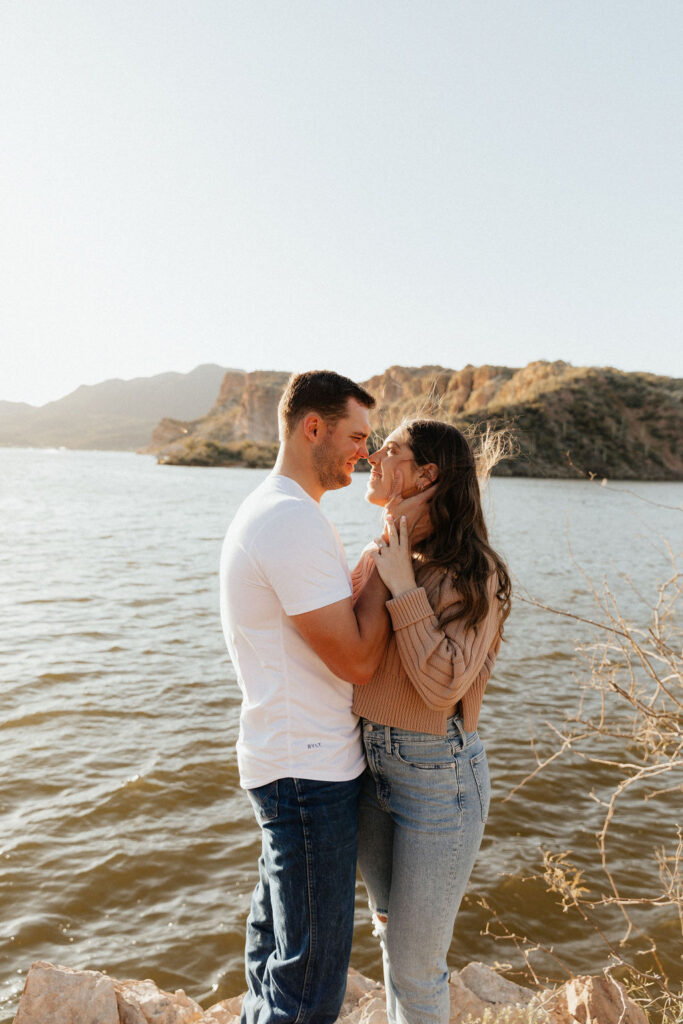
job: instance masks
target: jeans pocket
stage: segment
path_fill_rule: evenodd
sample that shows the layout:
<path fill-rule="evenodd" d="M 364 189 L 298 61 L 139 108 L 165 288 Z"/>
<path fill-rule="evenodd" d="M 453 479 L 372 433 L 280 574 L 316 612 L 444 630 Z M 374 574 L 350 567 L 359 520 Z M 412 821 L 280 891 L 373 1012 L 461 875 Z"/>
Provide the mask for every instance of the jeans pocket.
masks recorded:
<path fill-rule="evenodd" d="M 412 768 L 426 771 L 433 770 L 455 770 L 455 761 L 449 743 L 445 742 L 430 743 L 418 742 L 405 742 L 399 741 L 394 747 L 394 754 L 398 761 Z"/>
<path fill-rule="evenodd" d="M 279 798 L 278 781 L 276 780 L 261 787 L 247 790 L 247 794 L 252 804 L 257 820 L 261 823 L 274 821 L 278 815 L 278 802 Z"/>
<path fill-rule="evenodd" d="M 481 808 L 481 818 L 482 822 L 486 823 L 488 815 L 490 800 L 490 782 L 488 766 L 485 749 L 470 760 L 471 767 L 479 796 Z"/>

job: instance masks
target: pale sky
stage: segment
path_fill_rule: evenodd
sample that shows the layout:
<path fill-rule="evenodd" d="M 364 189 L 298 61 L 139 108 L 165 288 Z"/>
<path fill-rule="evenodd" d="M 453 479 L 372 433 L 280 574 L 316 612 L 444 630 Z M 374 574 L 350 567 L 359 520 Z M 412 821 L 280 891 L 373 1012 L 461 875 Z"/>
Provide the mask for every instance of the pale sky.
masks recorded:
<path fill-rule="evenodd" d="M 361 380 L 392 365 L 524 364 L 537 358 L 683 376 L 681 235 L 683 2 L 669 0 L 0 0 L 0 399 L 41 404 L 86 383 L 192 368 L 203 361 L 248 369 L 333 368 Z"/>

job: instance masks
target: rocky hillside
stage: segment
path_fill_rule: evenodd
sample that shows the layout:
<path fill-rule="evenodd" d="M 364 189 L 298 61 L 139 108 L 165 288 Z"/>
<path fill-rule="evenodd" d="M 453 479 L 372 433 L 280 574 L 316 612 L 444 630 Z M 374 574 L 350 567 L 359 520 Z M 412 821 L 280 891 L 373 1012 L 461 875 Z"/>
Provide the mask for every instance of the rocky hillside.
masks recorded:
<path fill-rule="evenodd" d="M 153 432 L 151 442 L 145 450 L 157 454 L 159 461 L 167 464 L 272 466 L 277 453 L 277 404 L 289 377 L 289 373 L 274 371 L 256 371 L 249 373 L 237 370 L 229 370 L 225 373 L 216 401 L 206 415 L 191 422 L 164 417 Z"/>
<path fill-rule="evenodd" d="M 379 401 L 372 415 L 378 439 L 405 417 L 432 416 L 463 426 L 491 423 L 511 429 L 520 450 L 515 459 L 496 468 L 501 475 L 571 477 L 584 474 L 623 479 L 683 480 L 683 380 L 638 372 L 626 373 L 610 368 L 574 367 L 567 363 L 538 361 L 520 369 L 500 366 L 468 366 L 458 371 L 436 366 L 414 368 L 395 366 L 363 383 Z M 277 403 L 287 379 L 287 373 L 230 371 L 224 376 L 218 399 L 207 415 L 192 421 L 163 419 L 155 430 L 150 448 L 166 464 L 233 465 L 272 465 L 277 445 Z"/>
<path fill-rule="evenodd" d="M 151 432 L 162 416 L 171 415 L 184 419 L 203 415 L 213 400 L 226 372 L 226 368 L 213 364 L 203 364 L 187 374 L 172 372 L 129 380 L 109 380 L 93 385 L 83 385 L 63 398 L 38 407 L 22 403 L 0 402 L 0 446 L 55 447 L 114 450 L 135 450 L 148 443 Z"/>

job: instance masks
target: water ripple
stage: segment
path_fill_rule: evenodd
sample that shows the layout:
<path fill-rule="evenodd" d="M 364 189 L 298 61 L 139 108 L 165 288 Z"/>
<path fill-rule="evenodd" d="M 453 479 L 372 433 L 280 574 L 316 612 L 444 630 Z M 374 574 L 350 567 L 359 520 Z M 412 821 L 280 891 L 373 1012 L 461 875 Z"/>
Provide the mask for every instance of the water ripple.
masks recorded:
<path fill-rule="evenodd" d="M 244 922 L 256 873 L 258 835 L 249 802 L 239 788 L 234 754 L 240 695 L 224 648 L 217 608 L 217 567 L 223 531 L 242 498 L 264 475 L 259 471 L 163 473 L 150 460 L 120 453 L 24 453 L 3 449 L 0 460 L 8 493 L 21 497 L 21 514 L 12 521 L 9 549 L 2 553 L 4 630 L 0 643 L 0 773 L 0 891 L 3 907 L 0 982 L 0 1020 L 11 1020 L 26 967 L 38 957 L 103 969 L 122 976 L 151 976 L 168 988 L 183 987 L 201 1001 L 222 999 L 243 989 L 242 949 Z M 573 920 L 555 912 L 538 872 L 540 846 L 572 849 L 588 871 L 601 809 L 592 796 L 608 783 L 608 770 L 581 766 L 532 781 L 517 797 L 504 799 L 536 763 L 527 742 L 533 734 L 540 757 L 552 749 L 546 720 L 559 724 L 575 708 L 582 667 L 575 658 L 574 643 L 587 637 L 586 627 L 518 603 L 506 629 L 506 640 L 484 702 L 481 725 L 492 769 L 494 793 L 489 825 L 454 937 L 449 962 L 499 959 L 501 951 L 480 933 L 488 922 L 473 896 L 478 891 L 505 908 L 510 923 L 558 944 L 576 970 L 593 970 L 597 948 Z M 583 614 L 593 613 L 592 597 L 569 557 L 563 532 L 568 514 L 574 559 L 616 584 L 637 563 L 639 585 L 649 599 L 668 566 L 666 552 L 649 540 L 632 498 L 626 509 L 613 492 L 565 482 L 500 480 L 490 488 L 495 536 L 519 582 L 538 599 Z M 641 805 L 636 794 L 612 833 L 624 879 L 637 888 L 650 846 L 665 839 L 675 814 L 667 803 Z M 363 480 L 323 500 L 353 558 L 377 531 L 377 511 L 362 503 Z M 359 884 L 353 965 L 377 978 L 381 972 L 363 890 Z M 680 517 L 664 508 L 648 507 L 649 525 L 663 536 L 676 537 Z M 653 500 L 680 506 L 681 485 L 648 485 Z M 664 949 L 676 935 L 669 920 L 654 922 Z M 46 535 L 42 513 L 49 495 L 54 528 Z M 625 606 L 640 615 L 637 598 L 624 593 Z"/>

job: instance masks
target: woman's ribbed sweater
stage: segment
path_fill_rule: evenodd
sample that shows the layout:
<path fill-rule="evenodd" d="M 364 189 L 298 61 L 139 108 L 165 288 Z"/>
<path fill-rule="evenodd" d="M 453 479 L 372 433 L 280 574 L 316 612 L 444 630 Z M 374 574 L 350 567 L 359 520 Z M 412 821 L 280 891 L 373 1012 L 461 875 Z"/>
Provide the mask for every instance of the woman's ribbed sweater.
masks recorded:
<path fill-rule="evenodd" d="M 416 566 L 416 588 L 388 601 L 386 606 L 392 619 L 393 630 L 380 663 L 369 684 L 354 686 L 353 710 L 357 714 L 377 723 L 428 734 L 446 735 L 448 720 L 461 702 L 465 730 L 471 732 L 476 729 L 484 692 L 500 646 L 500 604 L 496 597 L 497 575 L 493 573 L 489 581 L 489 612 L 476 629 L 466 628 L 461 619 L 452 620 L 442 627 L 440 623 L 461 599 L 449 574 L 442 568 Z M 352 574 L 354 601 L 375 569 L 371 556 L 365 552 Z"/>

